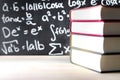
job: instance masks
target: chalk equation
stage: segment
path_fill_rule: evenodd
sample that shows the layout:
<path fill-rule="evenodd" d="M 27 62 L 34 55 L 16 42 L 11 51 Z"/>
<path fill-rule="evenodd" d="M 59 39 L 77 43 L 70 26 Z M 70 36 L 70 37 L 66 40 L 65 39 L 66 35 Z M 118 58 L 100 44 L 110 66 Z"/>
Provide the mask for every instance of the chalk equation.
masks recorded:
<path fill-rule="evenodd" d="M 69 20 L 70 16 L 69 12 L 71 9 L 85 7 L 99 5 L 99 4 L 106 5 L 110 6 L 109 5 L 113 6 L 118 5 L 120 4 L 120 0 L 20 0 L 1 0 L 0 3 L 0 19 L 0 55 L 62 55 L 69 54 L 70 52 L 70 27 Z"/>

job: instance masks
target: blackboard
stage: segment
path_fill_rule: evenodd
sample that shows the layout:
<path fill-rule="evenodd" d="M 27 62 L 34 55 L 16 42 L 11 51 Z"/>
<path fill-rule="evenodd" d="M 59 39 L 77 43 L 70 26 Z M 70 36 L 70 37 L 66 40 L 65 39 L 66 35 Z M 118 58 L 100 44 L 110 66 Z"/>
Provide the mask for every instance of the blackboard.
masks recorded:
<path fill-rule="evenodd" d="M 91 6 L 99 5 L 102 1 L 105 4 L 107 3 L 104 0 L 100 1 L 102 0 L 0 0 L 0 55 L 62 55 L 69 54 L 70 50 L 70 37 L 69 18 L 69 11 L 74 8 L 86 7 Z"/>

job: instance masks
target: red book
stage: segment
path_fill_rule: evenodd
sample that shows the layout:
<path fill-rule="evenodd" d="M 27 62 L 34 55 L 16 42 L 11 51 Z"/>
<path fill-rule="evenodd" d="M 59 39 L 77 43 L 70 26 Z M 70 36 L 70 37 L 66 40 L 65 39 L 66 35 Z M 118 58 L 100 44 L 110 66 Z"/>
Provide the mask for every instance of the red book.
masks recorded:
<path fill-rule="evenodd" d="M 85 8 L 73 9 L 70 11 L 71 30 L 72 34 L 82 34 L 86 35 L 99 36 L 113 36 L 118 35 L 116 36 L 120 35 L 120 25 L 119 27 L 120 23 L 120 8 L 111 7 L 107 7 L 99 5 L 98 6 L 94 6 Z"/>
<path fill-rule="evenodd" d="M 108 20 L 108 21 L 115 20 L 120 20 L 120 8 L 118 7 L 107 7 L 100 5 L 96 6 L 88 7 L 83 8 L 75 9 L 72 9 L 70 12 L 70 20 L 73 21 L 93 21 Z"/>
<path fill-rule="evenodd" d="M 85 35 L 98 36 L 119 36 L 120 34 L 120 22 L 106 22 L 102 21 L 90 22 L 85 21 L 87 22 L 77 22 L 73 21 L 72 23 L 71 21 L 71 30 L 72 34 L 81 34 Z"/>

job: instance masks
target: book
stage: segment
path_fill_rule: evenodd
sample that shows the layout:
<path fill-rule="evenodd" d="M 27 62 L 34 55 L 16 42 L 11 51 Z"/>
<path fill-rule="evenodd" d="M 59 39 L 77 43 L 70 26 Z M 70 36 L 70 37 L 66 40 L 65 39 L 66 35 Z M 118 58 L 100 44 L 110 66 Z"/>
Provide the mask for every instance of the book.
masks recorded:
<path fill-rule="evenodd" d="M 89 69 L 99 72 L 107 72 L 116 71 L 120 71 L 120 61 L 119 63 L 120 59 L 120 54 L 112 55 L 113 54 L 109 55 L 103 55 L 95 53 L 94 53 L 87 51 L 75 48 L 72 48 L 71 52 L 70 59 L 73 64 L 76 64 Z"/>
<path fill-rule="evenodd" d="M 120 25 L 119 27 L 120 23 L 120 22 L 115 21 L 117 22 L 107 22 L 103 21 L 91 22 L 82 22 L 78 21 L 80 22 L 73 22 L 75 21 L 71 22 L 71 28 L 72 34 L 82 34 L 91 35 L 95 36 L 93 35 L 102 36 L 111 36 L 120 35 Z"/>
<path fill-rule="evenodd" d="M 83 35 L 78 34 L 80 35 L 78 35 L 72 34 L 71 42 L 71 46 L 76 47 L 82 49 L 83 49 L 94 52 L 96 53 L 96 52 L 100 54 L 119 54 L 120 52 L 120 37 L 118 36 L 114 37 L 116 36 L 112 37 L 101 37 L 97 36 Z"/>
<path fill-rule="evenodd" d="M 88 20 L 93 21 L 106 20 L 110 20 L 108 21 L 113 20 L 120 20 L 120 8 L 118 7 L 111 7 L 99 5 L 96 6 L 86 7 L 75 9 L 71 9 L 70 12 L 70 18 L 72 21 L 76 21 L 80 20 L 83 21 L 85 20 L 90 21 Z"/>

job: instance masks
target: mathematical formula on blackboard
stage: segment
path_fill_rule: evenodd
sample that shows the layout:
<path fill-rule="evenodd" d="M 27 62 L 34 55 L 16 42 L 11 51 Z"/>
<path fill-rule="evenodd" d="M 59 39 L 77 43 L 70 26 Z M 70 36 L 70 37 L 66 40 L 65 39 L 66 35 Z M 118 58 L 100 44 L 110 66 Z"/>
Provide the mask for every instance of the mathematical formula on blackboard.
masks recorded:
<path fill-rule="evenodd" d="M 96 0 L 86 1 L 88 0 L 0 0 L 0 18 L 1 16 L 0 23 L 0 54 L 3 55 L 61 55 L 68 54 L 70 51 L 70 39 L 69 18 L 69 13 L 70 9 L 84 7 L 97 5 L 101 3 L 104 5 L 118 5 L 120 1 L 111 0 L 107 1 L 103 0 L 100 1 Z"/>

